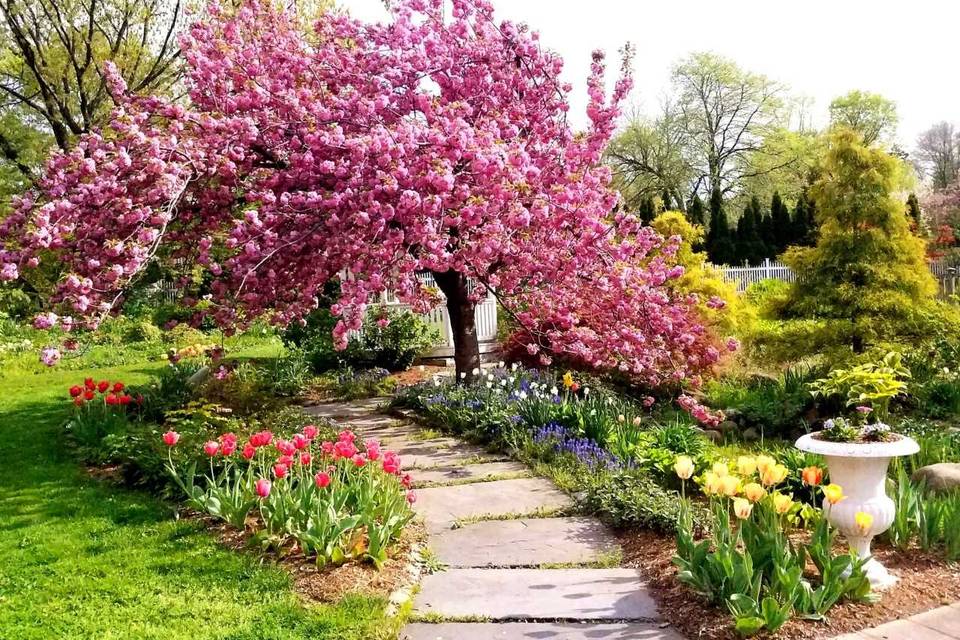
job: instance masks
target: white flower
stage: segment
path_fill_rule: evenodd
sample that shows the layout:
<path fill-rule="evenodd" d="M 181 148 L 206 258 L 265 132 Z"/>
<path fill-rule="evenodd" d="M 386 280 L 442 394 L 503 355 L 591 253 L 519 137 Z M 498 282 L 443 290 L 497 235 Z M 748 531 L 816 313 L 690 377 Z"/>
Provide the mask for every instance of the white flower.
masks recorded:
<path fill-rule="evenodd" d="M 518 362 L 514 362 L 511 366 L 512 370 L 515 371 L 520 367 L 518 366 L 520 366 Z"/>
<path fill-rule="evenodd" d="M 486 384 L 486 386 L 488 389 L 492 387 L 492 382 L 488 381 Z"/>
<path fill-rule="evenodd" d="M 518 398 L 521 400 L 525 400 L 527 397 L 527 395 L 525 391 L 520 391 L 518 395 Z"/>
<path fill-rule="evenodd" d="M 590 388 L 589 387 L 585 387 L 584 390 L 584 396 L 588 396 L 590 392 Z"/>
<path fill-rule="evenodd" d="M 466 372 L 462 372 L 461 371 L 460 376 L 461 379 L 465 379 L 466 375 Z"/>
<path fill-rule="evenodd" d="M 552 388 L 551 386 L 550 393 L 553 397 L 554 396 L 558 395 L 558 389 L 556 386 L 553 386 Z"/>
<path fill-rule="evenodd" d="M 506 366 L 504 361 L 499 361 L 498 364 L 498 368 L 503 368 Z"/>
<path fill-rule="evenodd" d="M 511 385 L 515 382 L 516 378 L 515 376 L 510 376 L 508 379 Z"/>
<path fill-rule="evenodd" d="M 434 376 L 433 381 L 434 385 L 438 387 L 441 385 L 439 378 L 435 377 Z"/>
<path fill-rule="evenodd" d="M 502 393 L 503 390 L 500 388 L 496 388 L 494 391 L 499 394 Z"/>
<path fill-rule="evenodd" d="M 494 375 L 492 374 L 488 374 L 487 376 L 487 380 L 489 381 L 493 381 L 494 379 Z"/>
<path fill-rule="evenodd" d="M 500 381 L 500 385 L 501 387 L 505 387 L 507 383 L 507 381 L 508 380 L 504 379 Z"/>
<path fill-rule="evenodd" d="M 425 371 L 425 366 L 423 365 L 419 365 L 418 368 L 418 370 L 422 372 Z"/>
<path fill-rule="evenodd" d="M 477 367 L 472 370 L 472 375 L 477 375 L 480 373 L 480 369 Z"/>

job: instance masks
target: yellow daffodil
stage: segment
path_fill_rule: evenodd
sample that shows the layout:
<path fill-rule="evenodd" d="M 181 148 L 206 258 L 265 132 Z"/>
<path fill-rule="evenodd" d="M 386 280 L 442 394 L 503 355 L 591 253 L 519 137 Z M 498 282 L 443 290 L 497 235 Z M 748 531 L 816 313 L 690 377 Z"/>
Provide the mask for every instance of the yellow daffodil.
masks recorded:
<path fill-rule="evenodd" d="M 743 494 L 751 503 L 755 503 L 762 499 L 767 493 L 763 487 L 756 483 L 748 483 L 743 488 Z"/>
<path fill-rule="evenodd" d="M 740 519 L 745 519 L 749 517 L 752 511 L 753 505 L 750 501 L 742 498 L 735 498 L 733 502 L 733 507 L 736 517 Z"/>
<path fill-rule="evenodd" d="M 740 490 L 740 479 L 735 476 L 731 476 L 727 475 L 719 478 L 720 493 L 728 497 L 732 497 L 738 494 Z"/>
<path fill-rule="evenodd" d="M 773 502 L 775 511 L 779 514 L 785 514 L 790 510 L 794 503 L 790 496 L 778 493 L 773 495 Z"/>
<path fill-rule="evenodd" d="M 868 535 L 871 529 L 874 520 L 871 514 L 864 512 L 857 512 L 855 515 L 855 524 L 859 533 L 864 536 Z"/>
<path fill-rule="evenodd" d="M 572 387 L 575 384 L 572 373 L 568 371 L 562 377 L 563 386 L 568 389 Z"/>
<path fill-rule="evenodd" d="M 832 483 L 823 487 L 823 491 L 826 498 L 830 503 L 831 505 L 835 505 L 844 499 L 842 486 Z"/>
<path fill-rule="evenodd" d="M 737 462 L 738 473 L 743 476 L 751 476 L 756 471 L 757 463 L 755 458 L 751 456 L 739 456 Z"/>
<path fill-rule="evenodd" d="M 726 477 L 729 473 L 729 469 L 726 463 L 721 462 L 717 462 L 712 465 L 712 469 L 713 473 L 720 477 Z"/>
<path fill-rule="evenodd" d="M 688 456 L 682 455 L 677 457 L 674 467 L 675 472 L 680 479 L 685 480 L 689 479 L 693 475 L 694 469 L 694 461 Z"/>

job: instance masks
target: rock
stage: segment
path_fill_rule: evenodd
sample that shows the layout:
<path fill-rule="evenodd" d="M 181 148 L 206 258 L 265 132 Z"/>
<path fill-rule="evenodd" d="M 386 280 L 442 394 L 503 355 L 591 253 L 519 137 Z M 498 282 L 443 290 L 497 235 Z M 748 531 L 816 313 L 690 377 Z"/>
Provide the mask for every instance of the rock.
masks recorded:
<path fill-rule="evenodd" d="M 209 366 L 203 366 L 188 378 L 186 382 L 187 386 L 194 388 L 205 382 L 209 377 L 211 372 Z"/>
<path fill-rule="evenodd" d="M 722 410 L 727 420 L 739 423 L 742 418 L 742 413 L 739 409 L 733 408 L 729 408 Z"/>
<path fill-rule="evenodd" d="M 723 434 L 718 431 L 712 430 L 701 430 L 701 434 L 708 439 L 715 443 L 719 443 L 723 441 Z"/>
<path fill-rule="evenodd" d="M 753 427 L 749 427 L 743 431 L 742 435 L 744 440 L 749 442 L 759 440 L 760 438 L 760 434 L 758 430 Z"/>
<path fill-rule="evenodd" d="M 928 488 L 934 491 L 943 492 L 955 489 L 960 487 L 960 463 L 937 463 L 920 468 L 914 473 L 912 478 L 914 482 L 924 482 Z"/>
<path fill-rule="evenodd" d="M 737 431 L 739 429 L 739 425 L 735 422 L 728 419 L 718 423 L 717 430 L 724 434 Z"/>

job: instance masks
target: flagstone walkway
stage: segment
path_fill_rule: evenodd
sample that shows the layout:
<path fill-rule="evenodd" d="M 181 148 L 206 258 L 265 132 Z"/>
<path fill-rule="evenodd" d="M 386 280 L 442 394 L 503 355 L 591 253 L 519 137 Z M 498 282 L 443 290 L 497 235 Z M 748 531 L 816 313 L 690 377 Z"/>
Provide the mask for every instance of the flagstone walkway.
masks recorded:
<path fill-rule="evenodd" d="M 532 639 L 567 640 L 683 640 L 677 632 L 665 624 L 638 571 L 618 567 L 620 551 L 614 536 L 599 521 L 574 515 L 572 500 L 546 479 L 531 477 L 525 466 L 473 446 L 425 431 L 414 423 L 387 415 L 378 407 L 385 399 L 319 405 L 305 409 L 311 414 L 329 418 L 367 438 L 380 438 L 385 449 L 396 450 L 418 486 L 416 508 L 429 533 L 428 545 L 443 570 L 424 576 L 413 603 L 412 622 L 401 633 L 401 640 L 511 640 Z"/>
<path fill-rule="evenodd" d="M 329 418 L 367 438 L 379 438 L 385 449 L 396 450 L 416 482 L 418 498 L 415 508 L 425 522 L 429 535 L 428 545 L 442 569 L 423 578 L 413 603 L 412 622 L 401 631 L 400 640 L 683 640 L 683 636 L 664 622 L 638 571 L 619 567 L 619 548 L 613 535 L 597 519 L 575 516 L 571 499 L 545 479 L 532 477 L 525 466 L 450 437 L 440 437 L 408 420 L 394 418 L 381 408 L 389 399 L 373 399 L 305 407 L 308 414 Z M 834 640 L 960 640 L 960 603 L 841 637 Z"/>

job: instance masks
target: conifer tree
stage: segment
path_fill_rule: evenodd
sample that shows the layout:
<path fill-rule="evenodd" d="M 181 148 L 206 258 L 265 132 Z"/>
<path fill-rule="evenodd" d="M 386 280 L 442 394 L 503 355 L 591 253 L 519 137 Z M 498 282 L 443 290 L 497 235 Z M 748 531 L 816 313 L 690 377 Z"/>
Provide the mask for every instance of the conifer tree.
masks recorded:
<path fill-rule="evenodd" d="M 857 133 L 845 128 L 831 134 L 822 173 L 811 189 L 811 197 L 816 204 L 819 235 L 815 247 L 789 249 L 784 259 L 799 276 L 782 310 L 785 316 L 813 320 L 819 327 L 810 335 L 803 338 L 805 350 L 836 348 L 839 352 L 860 354 L 871 345 L 909 341 L 924 331 L 922 310 L 931 308 L 937 288 L 926 264 L 923 241 L 911 233 L 903 203 L 893 196 L 901 169 L 898 161 L 883 150 L 865 146 Z"/>
<path fill-rule="evenodd" d="M 705 224 L 704 206 L 699 194 L 694 194 L 693 198 L 688 207 L 687 214 L 687 218 L 692 224 L 704 226 Z"/>
<path fill-rule="evenodd" d="M 772 249 L 774 249 L 771 257 L 775 257 L 783 252 L 793 239 L 793 230 L 789 210 L 781 198 L 779 192 L 774 192 L 771 202 Z"/>
<path fill-rule="evenodd" d="M 917 197 L 914 193 L 910 193 L 906 202 L 906 211 L 912 228 L 915 234 L 921 237 L 926 235 L 923 225 L 921 209 Z"/>
<path fill-rule="evenodd" d="M 667 189 L 664 189 L 661 195 L 661 212 L 673 210 L 673 202 L 669 192 Z"/>
<path fill-rule="evenodd" d="M 641 221 L 646 225 L 648 225 L 652 222 L 656 215 L 656 209 L 652 197 L 647 197 L 642 200 L 637 213 Z"/>
<path fill-rule="evenodd" d="M 730 264 L 736 259 L 736 251 L 726 214 L 724 210 L 722 194 L 718 188 L 714 188 L 711 194 L 710 203 L 710 225 L 706 243 L 707 251 L 711 261 L 715 264 Z"/>

